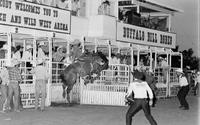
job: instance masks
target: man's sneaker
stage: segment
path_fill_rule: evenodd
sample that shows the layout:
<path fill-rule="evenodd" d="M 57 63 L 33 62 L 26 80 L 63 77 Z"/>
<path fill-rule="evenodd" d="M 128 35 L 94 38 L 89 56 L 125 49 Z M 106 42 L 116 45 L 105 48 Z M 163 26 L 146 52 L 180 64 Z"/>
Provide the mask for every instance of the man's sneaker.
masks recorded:
<path fill-rule="evenodd" d="M 189 110 L 189 107 L 183 107 L 182 110 Z"/>
<path fill-rule="evenodd" d="M 179 106 L 180 109 L 184 108 L 184 106 Z"/>

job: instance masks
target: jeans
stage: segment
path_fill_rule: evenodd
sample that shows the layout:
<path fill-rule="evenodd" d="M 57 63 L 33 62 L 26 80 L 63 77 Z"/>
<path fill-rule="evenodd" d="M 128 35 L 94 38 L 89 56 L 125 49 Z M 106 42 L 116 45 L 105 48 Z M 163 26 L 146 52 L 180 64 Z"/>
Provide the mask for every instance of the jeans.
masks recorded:
<path fill-rule="evenodd" d="M 14 101 L 14 110 L 19 110 L 19 83 L 16 81 L 11 81 L 8 86 L 8 105 L 10 106 L 12 99 L 13 101 L 13 96 L 14 96 L 14 100 L 13 103 Z"/>
<path fill-rule="evenodd" d="M 46 92 L 46 80 L 36 80 L 35 89 L 35 109 L 38 109 L 39 100 L 40 94 L 41 92 L 41 106 L 40 104 L 41 110 L 44 110 L 45 106 L 45 102 Z"/>
<path fill-rule="evenodd" d="M 126 125 L 131 125 L 132 121 L 132 117 L 139 111 L 140 111 L 142 108 L 146 117 L 150 123 L 152 125 L 157 125 L 157 124 L 152 115 L 151 114 L 149 103 L 150 102 L 146 99 L 134 99 L 134 101 L 130 106 L 126 114 Z"/>
<path fill-rule="evenodd" d="M 0 85 L 1 98 L 1 102 L 3 103 L 0 103 L 1 105 L 0 106 L 4 112 L 8 107 L 7 103 L 8 104 L 7 102 L 8 94 L 8 89 L 7 85 Z"/>
<path fill-rule="evenodd" d="M 186 107 L 184 108 L 189 108 L 189 105 L 187 101 L 186 102 L 186 97 L 189 91 L 189 85 L 185 86 L 182 86 L 179 91 L 177 95 L 181 106 Z"/>

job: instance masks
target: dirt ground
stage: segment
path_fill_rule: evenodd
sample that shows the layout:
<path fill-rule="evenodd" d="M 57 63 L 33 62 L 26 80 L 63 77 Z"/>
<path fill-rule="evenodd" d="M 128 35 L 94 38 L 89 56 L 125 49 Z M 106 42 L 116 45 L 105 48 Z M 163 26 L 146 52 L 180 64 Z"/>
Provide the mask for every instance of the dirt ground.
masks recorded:
<path fill-rule="evenodd" d="M 46 108 L 45 112 L 36 111 L 33 109 L 25 109 L 21 112 L 17 113 L 18 112 L 0 113 L 0 125 L 125 125 L 125 115 L 128 107 L 101 106 L 81 105 L 75 105 L 71 107 L 67 107 L 62 105 L 53 106 Z M 181 110 L 177 107 L 179 106 L 177 98 L 163 99 L 159 99 L 159 100 L 155 108 L 152 108 L 152 113 L 158 124 L 159 125 L 198 125 L 199 121 L 199 114 L 200 114 L 198 105 L 198 101 L 200 97 L 196 96 L 188 96 L 187 99 L 190 105 L 190 110 Z M 139 111 L 133 119 L 133 125 L 149 125 L 149 124 L 144 115 L 143 111 Z"/>

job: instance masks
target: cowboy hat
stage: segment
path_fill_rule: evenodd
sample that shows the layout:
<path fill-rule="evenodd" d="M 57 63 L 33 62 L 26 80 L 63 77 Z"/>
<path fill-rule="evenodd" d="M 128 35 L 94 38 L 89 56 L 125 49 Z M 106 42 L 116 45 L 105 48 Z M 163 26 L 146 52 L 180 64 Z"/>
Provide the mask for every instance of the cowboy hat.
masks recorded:
<path fill-rule="evenodd" d="M 183 70 L 180 68 L 179 67 L 176 71 L 176 72 L 183 73 Z"/>
<path fill-rule="evenodd" d="M 46 44 L 44 43 L 43 41 L 39 43 L 39 46 L 42 46 Z"/>

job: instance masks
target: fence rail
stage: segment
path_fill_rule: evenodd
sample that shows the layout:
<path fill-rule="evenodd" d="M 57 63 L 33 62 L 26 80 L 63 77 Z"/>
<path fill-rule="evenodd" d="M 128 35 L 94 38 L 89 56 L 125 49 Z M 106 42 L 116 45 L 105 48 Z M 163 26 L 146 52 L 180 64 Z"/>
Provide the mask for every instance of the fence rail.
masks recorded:
<path fill-rule="evenodd" d="M 81 83 L 76 83 L 70 95 L 71 97 L 71 102 L 76 103 L 85 104 L 106 105 L 125 106 L 124 98 L 127 90 L 128 84 L 131 82 L 132 74 L 130 73 L 132 68 L 130 66 L 122 64 L 117 65 L 110 65 L 108 69 L 101 72 L 101 77 L 96 80 L 92 83 L 86 85 L 86 86 Z M 34 90 L 35 92 L 34 83 L 35 77 L 28 72 L 34 67 L 28 67 L 27 65 L 28 61 L 21 61 L 20 65 L 20 69 L 22 73 L 23 81 L 20 85 L 22 102 L 25 108 L 34 107 L 35 98 L 34 97 Z M 163 83 L 163 77 L 162 70 L 158 67 L 155 71 L 155 75 L 158 89 L 157 94 L 158 97 L 167 97 L 176 96 L 179 88 L 178 80 L 175 73 L 176 68 L 171 68 L 168 73 L 168 83 Z M 50 98 L 50 102 L 63 102 L 67 101 L 62 97 L 63 88 L 62 90 L 62 84 L 61 80 L 59 76 L 62 71 L 63 71 L 64 67 L 64 63 L 60 62 L 51 62 L 47 65 L 51 65 L 51 75 L 50 92 Z M 7 61 L 5 59 L 0 59 L 0 67 L 3 67 Z"/>

